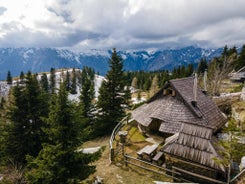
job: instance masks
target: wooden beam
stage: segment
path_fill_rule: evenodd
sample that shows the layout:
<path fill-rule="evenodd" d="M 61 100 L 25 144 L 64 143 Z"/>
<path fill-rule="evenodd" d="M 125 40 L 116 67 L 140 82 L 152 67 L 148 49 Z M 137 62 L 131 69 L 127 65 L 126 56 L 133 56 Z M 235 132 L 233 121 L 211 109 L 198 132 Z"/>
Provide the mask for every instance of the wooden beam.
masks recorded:
<path fill-rule="evenodd" d="M 164 170 L 166 172 L 173 172 L 173 171 L 164 167 L 161 167 L 153 164 L 145 161 L 143 160 L 138 159 L 125 154 L 124 156 L 127 158 L 138 161 L 139 162 L 144 163 L 148 165 L 156 167 L 156 168 Z M 181 173 L 175 172 L 173 173 L 178 174 L 179 174 Z"/>
<path fill-rule="evenodd" d="M 231 183 L 241 176 L 244 172 L 245 174 L 245 169 L 243 170 L 234 177 L 230 182 Z"/>
<path fill-rule="evenodd" d="M 171 154 L 167 154 L 168 156 L 177 160 L 180 162 L 195 166 L 201 168 L 213 171 L 215 171 L 213 172 L 218 171 L 216 169 L 209 167 L 196 163 L 181 159 L 178 158 L 178 157 L 170 155 Z"/>
<path fill-rule="evenodd" d="M 164 175 L 171 178 L 178 180 L 178 181 L 180 180 L 184 181 L 183 180 L 186 182 L 191 182 L 187 180 L 182 178 L 181 179 L 167 174 L 163 172 L 156 171 L 156 170 L 145 167 L 131 162 L 129 161 L 124 161 L 127 162 L 129 164 L 130 164 L 143 169 L 146 170 L 157 173 L 157 174 Z"/>
<path fill-rule="evenodd" d="M 172 168 L 180 172 L 191 175 L 192 176 L 207 180 L 213 182 L 221 184 L 226 184 L 226 183 L 215 179 L 200 175 L 201 174 L 193 173 L 192 172 L 182 169 L 178 168 L 173 166 Z"/>

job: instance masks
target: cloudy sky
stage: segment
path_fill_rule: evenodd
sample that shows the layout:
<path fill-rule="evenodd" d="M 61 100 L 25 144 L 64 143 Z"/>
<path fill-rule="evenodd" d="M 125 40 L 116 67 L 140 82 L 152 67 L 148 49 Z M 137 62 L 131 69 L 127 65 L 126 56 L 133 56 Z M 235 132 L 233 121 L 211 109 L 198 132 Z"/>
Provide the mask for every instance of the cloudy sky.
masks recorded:
<path fill-rule="evenodd" d="M 110 49 L 115 47 L 119 50 L 128 50 L 157 49 L 179 47 L 194 45 L 207 48 L 222 47 L 227 44 L 229 46 L 239 46 L 245 43 L 245 0 L 181 0 L 0 0 L 0 47 L 52 47 L 76 49 Z"/>

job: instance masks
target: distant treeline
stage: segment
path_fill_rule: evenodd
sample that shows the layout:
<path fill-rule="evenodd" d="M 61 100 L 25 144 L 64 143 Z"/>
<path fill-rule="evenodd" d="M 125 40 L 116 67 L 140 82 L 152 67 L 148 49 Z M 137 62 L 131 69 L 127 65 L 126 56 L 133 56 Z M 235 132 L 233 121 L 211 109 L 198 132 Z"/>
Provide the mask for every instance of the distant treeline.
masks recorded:
<path fill-rule="evenodd" d="M 197 72 L 199 76 L 202 76 L 206 69 L 207 70 L 209 79 L 211 80 L 213 79 L 218 81 L 227 77 L 228 73 L 234 70 L 236 71 L 245 66 L 245 45 L 242 46 L 240 54 L 236 47 L 229 48 L 225 46 L 221 55 L 221 56 L 213 58 L 212 60 L 208 60 L 202 57 L 197 66 L 193 64 L 186 65 L 188 66 L 183 65 L 173 68 L 173 70 L 169 70 L 151 71 L 150 72 L 144 71 L 129 71 L 125 72 L 126 80 L 128 85 L 141 90 L 146 91 L 150 90 L 151 85 L 153 81 L 154 77 L 157 77 L 158 86 L 161 87 L 163 86 L 165 82 L 171 79 L 180 78 L 191 76 L 195 72 Z M 219 77 L 215 79 L 214 78 L 218 72 L 221 72 Z M 211 88 L 211 83 L 210 86 Z"/>

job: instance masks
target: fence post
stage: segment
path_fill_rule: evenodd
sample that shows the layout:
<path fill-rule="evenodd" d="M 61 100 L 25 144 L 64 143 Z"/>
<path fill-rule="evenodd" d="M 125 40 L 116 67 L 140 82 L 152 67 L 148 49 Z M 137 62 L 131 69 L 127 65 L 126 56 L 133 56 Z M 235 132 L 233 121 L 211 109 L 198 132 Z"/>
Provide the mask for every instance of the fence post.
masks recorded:
<path fill-rule="evenodd" d="M 128 166 L 127 159 L 127 154 L 124 155 L 125 164 L 126 168 Z"/>
<path fill-rule="evenodd" d="M 112 148 L 114 147 L 110 148 L 110 156 L 111 158 L 110 157 L 112 163 L 114 160 L 114 148 Z"/>

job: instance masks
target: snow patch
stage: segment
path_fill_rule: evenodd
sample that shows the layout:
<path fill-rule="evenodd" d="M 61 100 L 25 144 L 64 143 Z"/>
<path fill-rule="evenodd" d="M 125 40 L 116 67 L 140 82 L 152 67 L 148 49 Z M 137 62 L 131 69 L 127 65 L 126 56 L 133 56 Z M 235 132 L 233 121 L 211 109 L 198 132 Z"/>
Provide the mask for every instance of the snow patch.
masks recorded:
<path fill-rule="evenodd" d="M 34 53 L 33 49 L 31 49 L 27 50 L 27 51 L 23 53 L 23 57 L 26 61 L 30 56 L 31 55 Z"/>
<path fill-rule="evenodd" d="M 90 49 L 92 50 L 84 50 L 84 51 L 80 53 L 80 55 L 87 56 L 104 56 L 109 58 L 111 54 L 107 51 L 94 49 Z"/>
<path fill-rule="evenodd" d="M 150 57 L 148 55 L 144 54 L 142 54 L 143 59 L 148 59 Z"/>
<path fill-rule="evenodd" d="M 99 89 L 102 83 L 105 79 L 104 77 L 99 75 L 95 74 L 95 78 L 94 83 L 95 87 L 94 85 L 95 89 L 95 97 L 98 98 L 99 94 Z"/>
<path fill-rule="evenodd" d="M 70 51 L 66 50 L 59 50 L 58 48 L 57 52 L 59 57 L 69 60 L 73 60 L 74 59 L 74 55 L 76 55 L 76 54 Z"/>
<path fill-rule="evenodd" d="M 97 152 L 102 148 L 99 146 L 97 147 L 86 148 L 82 148 L 76 151 L 81 152 L 82 152 L 86 154 L 92 154 Z"/>

